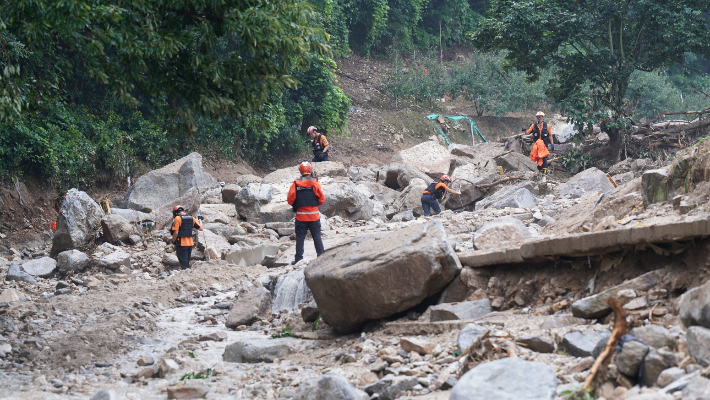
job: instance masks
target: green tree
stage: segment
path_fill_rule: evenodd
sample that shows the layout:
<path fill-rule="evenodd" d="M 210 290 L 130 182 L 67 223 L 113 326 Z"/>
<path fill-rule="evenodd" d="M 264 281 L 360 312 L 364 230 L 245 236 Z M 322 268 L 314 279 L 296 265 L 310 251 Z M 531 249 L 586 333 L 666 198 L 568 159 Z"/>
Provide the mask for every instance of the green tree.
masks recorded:
<path fill-rule="evenodd" d="M 41 65 L 29 63 L 31 56 L 48 58 L 45 64 L 62 71 L 59 75 L 76 79 L 87 77 L 108 87 L 124 103 L 135 107 L 147 102 L 161 107 L 194 131 L 194 113 L 215 117 L 228 116 L 240 117 L 250 110 L 258 110 L 267 103 L 270 91 L 296 87 L 298 82 L 293 75 L 294 68 L 308 66 L 308 53 L 326 57 L 330 51 L 325 32 L 310 23 L 315 16 L 310 5 L 300 0 L 267 1 L 263 0 L 136 0 L 128 2 L 101 0 L 52 1 L 28 0 L 0 2 L 0 119 L 5 120 L 16 118 L 28 108 L 47 102 L 62 85 L 77 85 L 76 80 L 43 79 L 43 72 L 31 68 Z M 217 45 L 224 51 L 214 51 Z"/>
<path fill-rule="evenodd" d="M 629 123 L 626 96 L 632 74 L 636 71 L 650 71 L 680 62 L 685 52 L 709 54 L 710 33 L 705 15 L 710 3 L 703 0 L 630 0 L 622 2 L 615 0 L 528 0 L 522 1 L 492 0 L 488 17 L 474 36 L 475 44 L 484 49 L 506 49 L 506 64 L 524 71 L 533 79 L 539 78 L 541 70 L 552 67 L 555 75 L 547 91 L 551 97 L 564 104 L 569 115 L 580 127 L 598 122 L 610 136 L 612 148 L 616 149 L 618 157 L 622 135 Z M 588 89 L 588 95 L 582 96 L 583 89 Z"/>

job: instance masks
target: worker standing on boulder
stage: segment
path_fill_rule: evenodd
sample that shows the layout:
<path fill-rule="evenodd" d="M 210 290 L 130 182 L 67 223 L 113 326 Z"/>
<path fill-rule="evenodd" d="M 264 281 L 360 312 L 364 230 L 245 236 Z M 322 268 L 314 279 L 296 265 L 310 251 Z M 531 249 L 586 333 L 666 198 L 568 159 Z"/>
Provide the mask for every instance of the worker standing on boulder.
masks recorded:
<path fill-rule="evenodd" d="M 325 136 L 317 132 L 317 128 L 315 126 L 311 126 L 307 129 L 307 133 L 311 136 L 312 140 L 311 143 L 313 147 L 313 151 L 314 157 L 311 162 L 330 161 L 329 156 L 329 150 L 330 146 Z"/>
<path fill-rule="evenodd" d="M 187 215 L 183 207 L 178 205 L 173 208 L 173 217 L 174 217 L 171 229 L 172 235 L 172 241 L 175 246 L 175 250 L 182 270 L 185 270 L 189 268 L 189 262 L 194 244 L 192 233 L 193 227 L 199 228 L 199 232 L 203 230 L 202 225 L 190 215 Z"/>
<path fill-rule="evenodd" d="M 462 193 L 451 190 L 447 187 L 446 183 L 451 183 L 452 181 L 448 175 L 443 175 L 438 182 L 431 182 L 421 197 L 422 208 L 424 212 L 424 216 L 430 216 L 430 209 L 433 209 L 435 214 L 439 214 L 441 210 L 437 201 L 443 197 L 444 192 L 447 192 L 458 195 Z"/>
<path fill-rule="evenodd" d="M 312 166 L 309 162 L 305 161 L 299 165 L 300 178 L 294 181 L 290 188 L 287 198 L 288 204 L 292 206 L 293 210 L 296 214 L 295 229 L 296 241 L 296 252 L 295 259 L 292 264 L 298 263 L 303 258 L 305 238 L 309 230 L 311 234 L 314 242 L 317 255 L 319 256 L 324 252 L 324 248 L 321 236 L 321 231 L 320 214 L 318 208 L 324 203 L 326 198 L 319 183 L 312 175 Z"/>
<path fill-rule="evenodd" d="M 545 114 L 541 111 L 536 113 L 537 123 L 533 123 L 526 131 L 527 134 L 532 134 L 533 142 L 537 142 L 537 140 L 541 139 L 549 150 L 554 150 L 554 146 L 553 137 L 549 126 L 544 120 Z"/>

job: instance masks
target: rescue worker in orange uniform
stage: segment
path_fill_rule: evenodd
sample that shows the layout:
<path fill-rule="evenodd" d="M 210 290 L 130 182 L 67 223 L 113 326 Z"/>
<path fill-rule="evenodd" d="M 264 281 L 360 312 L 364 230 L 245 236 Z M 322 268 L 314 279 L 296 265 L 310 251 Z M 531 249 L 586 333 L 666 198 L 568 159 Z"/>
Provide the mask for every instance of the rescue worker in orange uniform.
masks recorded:
<path fill-rule="evenodd" d="M 443 197 L 444 192 L 447 192 L 458 195 L 462 193 L 451 190 L 445 185 L 452 182 L 451 178 L 447 175 L 443 175 L 438 182 L 434 182 L 430 183 L 421 196 L 421 200 L 424 216 L 430 216 L 430 209 L 433 209 L 434 214 L 438 214 L 442 211 L 437 201 Z"/>
<path fill-rule="evenodd" d="M 294 181 L 289 190 L 287 198 L 288 204 L 292 206 L 293 210 L 296 214 L 295 229 L 296 239 L 296 252 L 295 259 L 291 264 L 296 264 L 303 258 L 305 238 L 309 230 L 313 239 L 317 255 L 319 256 L 324 252 L 324 248 L 321 235 L 321 228 L 320 215 L 318 207 L 324 204 L 326 198 L 319 183 L 312 175 L 312 166 L 309 162 L 305 161 L 299 165 L 300 178 Z"/>
<path fill-rule="evenodd" d="M 180 263 L 181 269 L 185 270 L 189 268 L 189 262 L 194 244 L 192 233 L 194 227 L 202 231 L 202 225 L 195 219 L 191 216 L 187 214 L 182 206 L 178 205 L 173 208 L 173 221 L 171 229 L 172 235 L 172 241 L 175 246 L 176 254 Z"/>
<path fill-rule="evenodd" d="M 554 151 L 554 145 L 553 136 L 550 128 L 548 124 L 544 120 L 545 114 L 541 111 L 536 113 L 537 123 L 533 123 L 526 131 L 527 134 L 532 134 L 533 142 L 535 142 L 539 139 L 542 139 L 544 143 L 549 149 Z"/>
<path fill-rule="evenodd" d="M 538 171 L 543 174 L 547 174 L 549 152 L 546 145 L 542 139 L 538 139 L 534 144 L 530 154 L 531 161 L 536 162 Z"/>
<path fill-rule="evenodd" d="M 307 129 L 307 133 L 311 136 L 312 140 L 311 142 L 313 149 L 314 159 L 313 157 L 312 162 L 330 161 L 329 156 L 329 151 L 330 147 L 327 138 L 323 135 L 317 132 L 317 128 L 315 126 L 311 126 Z"/>

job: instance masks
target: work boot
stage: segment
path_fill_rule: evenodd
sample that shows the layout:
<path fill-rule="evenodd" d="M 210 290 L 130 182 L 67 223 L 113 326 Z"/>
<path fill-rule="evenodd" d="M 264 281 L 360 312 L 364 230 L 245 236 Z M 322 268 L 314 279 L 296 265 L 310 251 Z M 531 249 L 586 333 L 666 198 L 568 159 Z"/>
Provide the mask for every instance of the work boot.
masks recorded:
<path fill-rule="evenodd" d="M 548 170 L 547 168 L 543 168 L 542 170 L 542 174 L 545 175 L 546 175 Z"/>
<path fill-rule="evenodd" d="M 291 265 L 295 265 L 303 259 L 295 259 L 295 260 L 291 262 Z"/>

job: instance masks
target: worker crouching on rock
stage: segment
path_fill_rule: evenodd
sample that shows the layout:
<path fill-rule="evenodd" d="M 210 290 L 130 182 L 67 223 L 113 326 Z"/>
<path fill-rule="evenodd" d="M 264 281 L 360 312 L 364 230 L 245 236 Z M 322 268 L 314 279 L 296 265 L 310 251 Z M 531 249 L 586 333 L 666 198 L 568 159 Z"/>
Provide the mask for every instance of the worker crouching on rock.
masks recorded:
<path fill-rule="evenodd" d="M 452 181 L 448 175 L 443 175 L 438 182 L 431 182 L 421 197 L 422 208 L 425 216 L 430 216 L 430 209 L 433 209 L 434 214 L 438 214 L 442 211 L 437 201 L 443 197 L 444 192 L 447 192 L 458 195 L 462 193 L 451 190 L 447 187 L 446 183 L 450 184 Z"/>
<path fill-rule="evenodd" d="M 313 239 L 317 255 L 321 255 L 324 251 L 324 248 L 321 236 L 321 231 L 320 214 L 318 208 L 324 203 L 326 198 L 319 183 L 312 175 L 312 166 L 309 162 L 305 161 L 299 165 L 300 178 L 294 181 L 290 188 L 287 198 L 288 204 L 292 206 L 293 210 L 296 214 L 295 229 L 296 239 L 296 252 L 295 259 L 292 264 L 298 263 L 303 258 L 305 238 L 309 230 Z"/>
<path fill-rule="evenodd" d="M 311 136 L 312 140 L 310 142 L 313 148 L 314 157 L 311 161 L 314 162 L 330 161 L 329 157 L 329 153 L 330 145 L 325 135 L 318 133 L 316 126 L 311 126 L 307 129 L 307 133 Z"/>
<path fill-rule="evenodd" d="M 173 208 L 173 217 L 174 217 L 171 229 L 172 235 L 172 241 L 175 246 L 176 255 L 180 263 L 181 269 L 185 270 L 189 268 L 189 262 L 194 244 L 192 233 L 193 233 L 193 227 L 198 228 L 200 232 L 203 230 L 202 225 L 190 215 L 187 215 L 183 207 L 178 205 Z"/>

